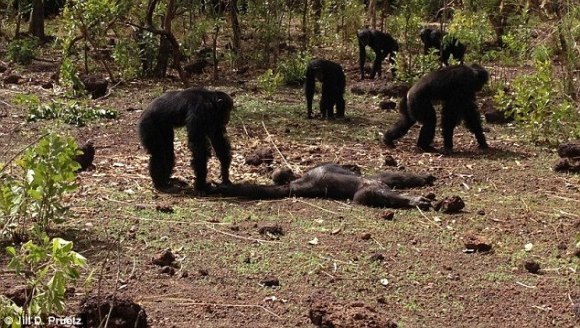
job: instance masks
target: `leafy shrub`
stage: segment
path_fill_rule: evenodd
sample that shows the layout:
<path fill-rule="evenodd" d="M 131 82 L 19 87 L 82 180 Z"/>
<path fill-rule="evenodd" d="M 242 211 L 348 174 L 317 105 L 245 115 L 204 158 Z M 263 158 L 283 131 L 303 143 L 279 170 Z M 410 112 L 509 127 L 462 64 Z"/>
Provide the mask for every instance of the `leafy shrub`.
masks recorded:
<path fill-rule="evenodd" d="M 514 117 L 516 121 L 524 127 L 534 141 L 539 141 L 551 143 L 556 143 L 571 138 L 580 137 L 580 114 L 576 109 L 572 101 L 564 95 L 562 84 L 553 77 L 553 68 L 550 60 L 535 60 L 536 73 L 520 76 L 513 80 L 509 92 L 500 89 L 494 99 L 500 109 Z"/>
<path fill-rule="evenodd" d="M 66 92 L 72 96 L 81 96 L 85 94 L 85 89 L 83 84 L 79 77 L 77 70 L 74 64 L 71 59 L 65 58 L 62 63 L 59 74 L 60 80 L 60 84 L 65 87 Z"/>
<path fill-rule="evenodd" d="M 32 241 L 23 244 L 19 252 L 13 247 L 7 247 L 7 252 L 12 258 L 7 268 L 13 269 L 19 275 L 26 277 L 26 284 L 31 296 L 30 300 L 23 311 L 10 301 L 4 300 L 0 313 L 4 313 L 12 319 L 11 321 L 18 325 L 11 327 L 19 327 L 19 320 L 22 313 L 31 316 L 41 316 L 44 320 L 47 315 L 63 313 L 65 308 L 65 294 L 67 285 L 74 283 L 80 276 L 80 269 L 86 266 L 86 259 L 78 253 L 73 251 L 73 243 L 59 238 L 50 239 L 45 235 L 37 245 Z"/>
<path fill-rule="evenodd" d="M 311 59 L 310 55 L 306 53 L 297 53 L 299 54 L 292 55 L 283 60 L 279 62 L 277 69 L 278 72 L 282 75 L 284 83 L 287 85 L 302 85 L 305 81 L 305 74 L 307 66 Z"/>
<path fill-rule="evenodd" d="M 27 120 L 31 121 L 59 119 L 68 124 L 79 126 L 84 126 L 89 122 L 100 119 L 114 119 L 118 117 L 118 112 L 114 110 L 97 107 L 91 107 L 78 100 L 54 100 L 48 104 L 42 104 L 37 96 L 23 96 L 21 95 L 14 100 L 18 104 L 28 105 L 28 111 Z"/>
<path fill-rule="evenodd" d="M 283 76 L 279 73 L 274 73 L 271 69 L 267 69 L 263 74 L 258 77 L 258 84 L 259 88 L 265 92 L 268 96 L 272 96 L 275 91 L 279 89 L 283 82 Z"/>
<path fill-rule="evenodd" d="M 33 58 L 38 54 L 38 46 L 39 44 L 37 38 L 23 38 L 12 40 L 7 46 L 6 51 L 8 58 L 13 61 L 22 65 L 27 65 L 31 63 Z"/>
<path fill-rule="evenodd" d="M 140 56 L 140 52 L 137 43 L 129 38 L 125 39 L 117 40 L 114 47 L 112 56 L 116 63 L 120 68 L 121 76 L 126 79 L 132 79 L 136 77 L 139 73 L 141 64 L 139 60 Z"/>
<path fill-rule="evenodd" d="M 485 12 L 475 12 L 459 10 L 454 10 L 453 18 L 449 25 L 448 30 L 449 36 L 452 36 L 456 38 L 462 43 L 468 47 L 466 55 L 470 60 L 480 60 L 483 52 L 481 51 L 485 43 L 493 41 L 495 34 L 488 17 Z"/>
<path fill-rule="evenodd" d="M 59 223 L 63 221 L 63 214 L 66 208 L 62 203 L 64 196 L 76 188 L 75 180 L 76 176 L 75 172 L 80 166 L 73 158 L 78 152 L 76 142 L 71 138 L 66 138 L 53 134 L 49 134 L 44 137 L 32 148 L 26 151 L 17 161 L 18 172 L 11 175 L 6 174 L 0 181 L 0 219 L 0 235 L 23 235 L 25 230 L 31 227 L 34 233 L 45 231 L 51 222 Z"/>

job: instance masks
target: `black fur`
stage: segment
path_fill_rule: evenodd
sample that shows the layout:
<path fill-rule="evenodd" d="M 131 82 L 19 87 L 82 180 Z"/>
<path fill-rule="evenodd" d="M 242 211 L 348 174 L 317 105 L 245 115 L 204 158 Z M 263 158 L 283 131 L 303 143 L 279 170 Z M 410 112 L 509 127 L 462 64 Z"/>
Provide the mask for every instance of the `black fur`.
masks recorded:
<path fill-rule="evenodd" d="M 444 35 L 441 31 L 436 29 L 425 28 L 421 30 L 420 35 L 421 40 L 424 46 L 424 54 L 428 53 L 429 49 L 433 48 L 438 50 L 440 55 L 440 61 L 447 66 L 449 65 L 449 59 L 451 55 L 462 64 L 463 64 L 466 47 L 460 41 L 453 37 L 449 37 L 444 43 L 443 40 Z"/>
<path fill-rule="evenodd" d="M 307 104 L 307 112 L 308 118 L 312 118 L 312 103 L 315 90 L 315 80 L 322 82 L 322 93 L 320 99 L 320 110 L 322 118 L 334 118 L 335 114 L 333 109 L 336 105 L 336 117 L 341 118 L 345 118 L 345 102 L 343 96 L 345 91 L 346 79 L 342 67 L 338 64 L 329 60 L 319 59 L 314 59 L 308 64 L 306 72 L 305 93 Z"/>
<path fill-rule="evenodd" d="M 192 153 L 191 163 L 196 177 L 195 190 L 206 190 L 207 164 L 211 153 L 210 146 L 212 146 L 221 165 L 221 175 L 222 183 L 230 183 L 229 176 L 229 169 L 231 162 L 231 146 L 226 133 L 226 126 L 229 121 L 231 111 L 233 107 L 233 99 L 225 93 L 220 91 L 211 91 L 201 88 L 191 88 L 180 91 L 171 91 L 166 93 L 153 101 L 143 113 L 139 122 L 139 132 L 141 143 L 150 155 L 149 171 L 156 189 L 163 189 L 169 187 L 170 179 L 175 162 L 174 148 L 173 144 L 174 136 L 174 128 L 186 126 L 188 137 L 188 146 Z"/>
<path fill-rule="evenodd" d="M 442 127 L 445 152 L 451 152 L 453 147 L 453 129 L 463 120 L 466 126 L 475 136 L 481 149 L 488 147 L 481 124 L 481 120 L 476 103 L 476 92 L 480 91 L 489 78 L 489 74 L 481 65 L 473 64 L 469 66 L 462 65 L 447 67 L 430 73 L 421 78 L 408 92 L 406 97 L 403 97 L 399 105 L 400 119 L 384 134 L 384 141 L 387 146 L 394 147 L 394 141 L 405 135 L 408 131 L 417 121 L 423 124 L 420 133 L 417 146 L 425 151 L 433 151 L 432 143 L 434 138 L 436 126 L 436 114 L 432 101 L 443 101 L 442 118 Z"/>
<path fill-rule="evenodd" d="M 351 199 L 358 204 L 374 207 L 388 207 L 395 208 L 414 207 L 429 208 L 430 200 L 417 196 L 412 196 L 395 192 L 391 188 L 406 188 L 432 185 L 435 179 L 432 175 L 420 175 L 409 173 L 397 173 L 385 172 L 378 175 L 366 178 L 339 165 L 333 164 L 324 164 L 307 171 L 304 176 L 285 185 L 267 185 L 245 184 L 219 186 L 216 191 L 223 195 L 241 197 L 249 199 L 278 199 L 291 196 L 310 198 L 327 198 L 339 200 Z"/>
<path fill-rule="evenodd" d="M 379 31 L 366 28 L 358 31 L 357 35 L 359 46 L 359 62 L 361 79 L 364 79 L 364 68 L 366 57 L 366 46 L 369 46 L 375 53 L 375 58 L 370 76 L 372 80 L 378 72 L 379 78 L 381 75 L 382 67 L 382 63 L 385 58 L 389 57 L 389 61 L 391 64 L 391 71 L 394 77 L 396 72 L 395 65 L 396 52 L 397 53 L 399 49 L 398 43 L 390 34 Z"/>

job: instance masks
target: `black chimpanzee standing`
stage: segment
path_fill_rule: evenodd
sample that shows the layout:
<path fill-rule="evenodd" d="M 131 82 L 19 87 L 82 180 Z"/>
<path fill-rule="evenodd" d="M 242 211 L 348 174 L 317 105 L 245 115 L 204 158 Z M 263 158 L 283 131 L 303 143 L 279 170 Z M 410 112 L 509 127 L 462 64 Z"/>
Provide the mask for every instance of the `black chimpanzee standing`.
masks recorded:
<path fill-rule="evenodd" d="M 398 52 L 399 48 L 398 42 L 393 37 L 387 33 L 371 29 L 366 28 L 358 31 L 357 35 L 359 46 L 359 62 L 361 79 L 364 79 L 364 68 L 366 57 L 366 46 L 369 46 L 375 53 L 375 58 L 370 76 L 372 80 L 378 72 L 379 77 L 381 76 L 382 64 L 383 60 L 388 57 L 391 64 L 391 71 L 394 76 L 396 71 L 394 66 L 395 64 L 396 52 Z"/>
<path fill-rule="evenodd" d="M 463 65 L 464 56 L 466 51 L 466 46 L 461 43 L 460 41 L 453 37 L 447 37 L 450 39 L 443 42 L 444 35 L 441 31 L 436 29 L 425 28 L 421 30 L 420 35 L 421 40 L 424 46 L 424 54 L 428 53 L 429 49 L 433 48 L 439 50 L 440 61 L 447 66 L 449 65 L 449 59 L 451 55 Z"/>
<path fill-rule="evenodd" d="M 322 118 L 326 118 L 331 119 L 335 117 L 333 106 L 336 106 L 336 118 L 345 118 L 345 103 L 343 95 L 345 91 L 346 81 L 345 75 L 341 66 L 337 63 L 328 60 L 320 59 L 314 59 L 308 64 L 306 72 L 305 93 L 307 104 L 307 114 L 309 119 L 313 118 L 312 111 L 312 103 L 315 90 L 315 80 L 322 82 L 322 93 L 320 99 L 320 110 Z"/>
<path fill-rule="evenodd" d="M 432 146 L 436 128 L 436 113 L 432 101 L 443 101 L 442 118 L 442 128 L 445 153 L 451 153 L 453 148 L 453 130 L 463 120 L 466 126 L 475 136 L 480 148 L 484 149 L 488 147 L 481 124 L 481 119 L 476 102 L 476 92 L 480 91 L 489 78 L 489 74 L 481 65 L 473 64 L 469 66 L 461 65 L 446 67 L 423 76 L 418 82 L 414 84 L 399 104 L 400 119 L 384 135 L 384 142 L 387 146 L 394 147 L 394 141 L 405 135 L 408 131 L 417 121 L 423 124 L 418 140 L 417 146 L 425 151 L 436 151 Z"/>
<path fill-rule="evenodd" d="M 142 145 L 150 155 L 149 170 L 154 185 L 156 189 L 164 190 L 170 187 L 170 179 L 175 162 L 174 147 L 174 128 L 186 126 L 188 137 L 188 146 L 192 153 L 192 158 L 191 162 L 196 178 L 194 187 L 198 191 L 205 191 L 208 186 L 206 182 L 208 160 L 210 156 L 210 144 L 221 164 L 221 175 L 222 183 L 230 183 L 229 176 L 229 169 L 231 162 L 231 146 L 226 133 L 226 127 L 230 118 L 230 113 L 233 108 L 233 99 L 225 93 L 220 91 L 212 91 L 201 88 L 190 88 L 182 91 L 170 91 L 155 99 L 143 113 L 139 122 L 139 134 Z"/>

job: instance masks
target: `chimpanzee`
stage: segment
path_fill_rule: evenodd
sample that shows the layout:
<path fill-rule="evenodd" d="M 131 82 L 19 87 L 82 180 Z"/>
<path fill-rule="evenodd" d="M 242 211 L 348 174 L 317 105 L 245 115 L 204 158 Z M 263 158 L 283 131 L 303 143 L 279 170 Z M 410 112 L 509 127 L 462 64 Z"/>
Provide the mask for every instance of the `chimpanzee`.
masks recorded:
<path fill-rule="evenodd" d="M 429 49 L 433 48 L 438 50 L 440 55 L 440 61 L 447 66 L 449 65 L 449 59 L 451 55 L 463 65 L 464 56 L 466 51 L 466 46 L 454 37 L 448 37 L 448 40 L 443 41 L 444 34 L 440 30 L 427 28 L 423 28 L 420 33 L 420 38 L 424 45 L 424 54 L 428 53 Z"/>
<path fill-rule="evenodd" d="M 434 138 L 436 126 L 436 114 L 432 101 L 443 101 L 441 120 L 444 144 L 444 153 L 451 153 L 453 146 L 453 129 L 463 120 L 466 126 L 475 136 L 480 148 L 484 149 L 488 148 L 481 124 L 481 120 L 476 103 L 476 92 L 480 91 L 489 78 L 489 74 L 481 65 L 473 64 L 469 66 L 459 65 L 446 67 L 423 76 L 418 82 L 414 84 L 399 104 L 400 119 L 384 135 L 383 141 L 387 146 L 394 147 L 394 141 L 405 135 L 408 131 L 417 121 L 423 124 L 418 140 L 417 146 L 423 150 L 431 152 L 436 150 L 431 146 Z"/>
<path fill-rule="evenodd" d="M 279 199 L 291 196 L 311 198 L 327 198 L 341 200 L 352 199 L 354 203 L 374 207 L 406 208 L 418 206 L 427 210 L 431 205 L 431 200 L 420 196 L 413 196 L 396 192 L 391 188 L 404 188 L 419 187 L 427 185 L 432 185 L 436 178 L 431 175 L 419 175 L 410 173 L 390 172 L 385 172 L 369 177 L 364 177 L 340 165 L 334 164 L 322 164 L 308 171 L 302 177 L 282 185 L 233 184 L 220 186 L 215 189 L 220 195 L 241 197 L 249 199 Z"/>
<path fill-rule="evenodd" d="M 320 110 L 322 118 L 326 118 L 331 119 L 335 117 L 333 108 L 336 106 L 336 118 L 345 118 L 345 102 L 343 96 L 345 91 L 346 79 L 342 67 L 337 63 L 323 59 L 314 59 L 308 64 L 306 72 L 305 93 L 307 104 L 307 114 L 309 119 L 313 118 L 312 111 L 312 104 L 315 88 L 315 80 L 322 82 L 322 93 L 320 99 Z"/>
<path fill-rule="evenodd" d="M 372 80 L 378 72 L 379 77 L 381 76 L 382 62 L 388 55 L 391 66 L 391 71 L 394 76 L 396 72 L 395 63 L 396 52 L 398 52 L 399 48 L 398 42 L 389 34 L 376 30 L 365 28 L 358 31 L 357 35 L 359 46 L 359 60 L 361 79 L 364 79 L 364 68 L 366 57 L 366 46 L 369 46 L 375 53 L 375 58 L 370 76 Z"/>
<path fill-rule="evenodd" d="M 230 183 L 229 176 L 229 169 L 231 162 L 231 146 L 225 130 L 230 118 L 230 113 L 233 108 L 233 99 L 225 93 L 220 91 L 212 91 L 202 88 L 191 88 L 180 91 L 170 91 L 155 99 L 142 114 L 139 123 L 139 132 L 141 143 L 150 155 L 149 166 L 149 171 L 156 189 L 165 190 L 171 187 L 170 178 L 175 163 L 174 146 L 174 128 L 186 126 L 188 137 L 188 146 L 192 153 L 192 158 L 191 162 L 196 178 L 194 186 L 197 191 L 206 191 L 208 186 L 206 182 L 208 160 L 210 156 L 210 142 L 221 165 L 221 181 L 226 184 Z"/>

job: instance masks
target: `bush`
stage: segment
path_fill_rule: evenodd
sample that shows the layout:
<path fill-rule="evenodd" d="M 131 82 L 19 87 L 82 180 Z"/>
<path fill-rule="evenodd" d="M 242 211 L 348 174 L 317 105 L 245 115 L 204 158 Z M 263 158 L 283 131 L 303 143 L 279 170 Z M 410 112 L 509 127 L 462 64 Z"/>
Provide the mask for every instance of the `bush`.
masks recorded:
<path fill-rule="evenodd" d="M 46 104 L 41 103 L 38 97 L 34 95 L 19 95 L 13 100 L 17 104 L 24 105 L 28 107 L 27 121 L 32 121 L 59 119 L 68 124 L 79 126 L 83 126 L 92 121 L 100 119 L 114 119 L 118 117 L 118 112 L 110 109 L 98 107 L 94 107 L 87 105 L 84 101 L 78 100 L 54 100 L 50 103 Z"/>
<path fill-rule="evenodd" d="M 271 69 L 267 69 L 263 74 L 258 77 L 258 84 L 259 88 L 265 92 L 270 98 L 275 91 L 279 89 L 282 84 L 283 80 L 283 76 L 279 73 L 274 73 Z"/>
<path fill-rule="evenodd" d="M 12 323 L 18 325 L 11 327 L 19 327 L 18 323 L 22 313 L 31 316 L 39 316 L 43 319 L 50 315 L 63 313 L 65 308 L 64 302 L 67 285 L 74 283 L 80 276 L 80 269 L 86 266 L 86 259 L 78 253 L 73 251 L 73 243 L 59 238 L 48 239 L 45 235 L 38 244 L 30 241 L 22 245 L 19 251 L 12 247 L 7 247 L 7 252 L 12 258 L 8 265 L 8 269 L 13 269 L 17 274 L 26 277 L 27 288 L 30 292 L 30 300 L 25 306 L 24 311 L 20 310 L 13 302 L 4 299 L 1 305 L 0 312 L 11 318 Z"/>
<path fill-rule="evenodd" d="M 534 141 L 546 142 L 555 144 L 564 140 L 580 137 L 580 114 L 576 109 L 571 99 L 566 97 L 561 82 L 553 78 L 553 68 L 550 61 L 537 59 L 535 63 L 536 72 L 530 75 L 520 76 L 513 80 L 509 92 L 500 89 L 494 99 L 498 105 L 505 113 L 514 117 L 516 121 L 524 127 Z"/>
<path fill-rule="evenodd" d="M 37 143 L 34 148 L 29 149 L 16 161 L 18 171 L 10 175 L 6 174 L 0 181 L 0 223 L 0 235 L 23 236 L 26 229 L 32 228 L 33 232 L 37 234 L 46 230 L 51 222 L 59 223 L 63 221 L 63 215 L 66 209 L 62 202 L 65 195 L 76 188 L 76 176 L 75 171 L 81 166 L 72 158 L 78 154 L 76 142 L 71 138 L 66 138 L 53 134 L 48 134 Z"/>
<path fill-rule="evenodd" d="M 39 43 L 36 38 L 24 38 L 13 40 L 9 43 L 6 50 L 8 59 L 22 65 L 27 65 L 31 63 L 33 58 L 38 54 L 38 49 Z"/>
<path fill-rule="evenodd" d="M 307 66 L 310 61 L 312 57 L 307 53 L 300 53 L 298 54 L 292 55 L 281 61 L 278 65 L 277 70 L 282 76 L 283 80 L 286 85 L 302 85 L 305 81 L 305 74 Z"/>

